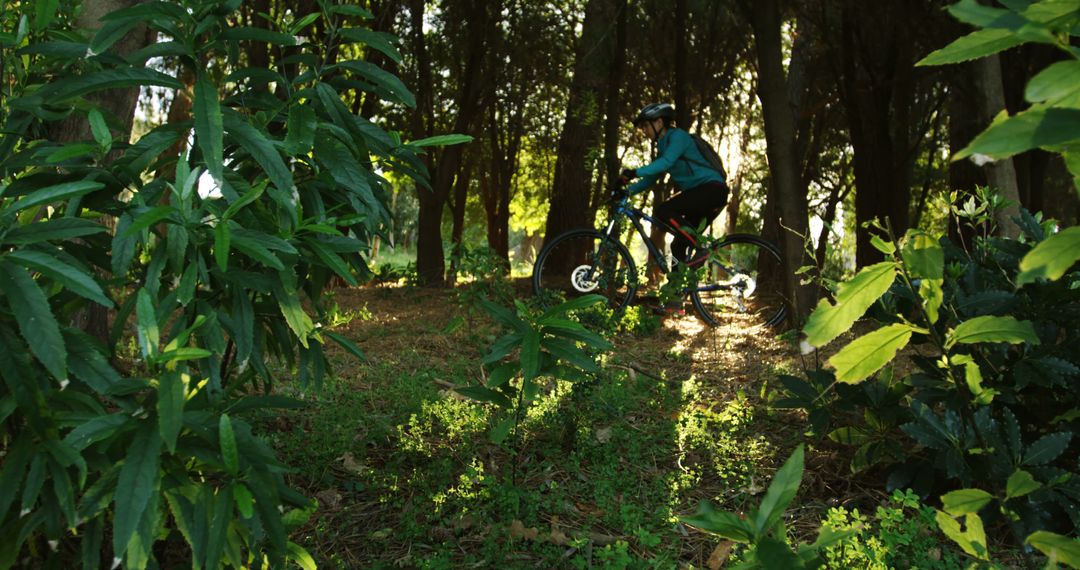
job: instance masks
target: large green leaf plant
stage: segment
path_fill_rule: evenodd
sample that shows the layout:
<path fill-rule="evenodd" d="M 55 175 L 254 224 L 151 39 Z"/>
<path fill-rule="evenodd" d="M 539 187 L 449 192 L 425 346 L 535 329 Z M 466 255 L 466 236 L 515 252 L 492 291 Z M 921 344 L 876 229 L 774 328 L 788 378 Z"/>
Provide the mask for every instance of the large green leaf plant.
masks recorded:
<path fill-rule="evenodd" d="M 888 484 L 894 488 L 914 487 L 924 495 L 938 489 L 954 490 L 938 517 L 939 526 L 974 558 L 989 559 L 980 513 L 1011 529 L 1020 543 L 1036 532 L 1067 532 L 1080 526 L 1080 484 L 1073 449 L 1080 403 L 1075 394 L 1080 378 L 1076 349 L 1080 344 L 1080 271 L 1066 272 L 1059 280 L 1022 284 L 1023 260 L 1048 241 L 1048 226 L 1022 210 L 1020 222 L 1025 234 L 1018 240 L 987 235 L 977 237 L 970 251 L 955 246 L 947 239 L 912 230 L 900 239 L 878 237 L 873 243 L 888 259 L 863 269 L 853 278 L 840 284 L 832 300 L 822 300 L 803 328 L 805 349 L 823 347 L 855 328 L 858 320 L 869 317 L 879 325 L 850 339 L 828 358 L 829 369 L 811 371 L 806 379 L 782 377 L 788 395 L 777 406 L 807 408 L 815 432 L 858 448 L 851 464 L 855 472 L 880 464 L 891 465 Z M 952 499 L 965 494 L 987 499 L 966 509 Z M 896 363 L 901 350 L 904 364 Z"/>
<path fill-rule="evenodd" d="M 277 378 L 267 363 L 276 358 L 303 387 L 317 385 L 327 372 L 324 344 L 335 341 L 355 355 L 361 351 L 347 339 L 319 325 L 320 294 L 331 275 L 354 284 L 368 272 L 362 254 L 387 217 L 382 169 L 398 169 L 422 179 L 421 145 L 462 142 L 456 137 L 409 144 L 349 110 L 343 97 L 377 97 L 412 106 L 413 97 L 397 78 L 361 60 L 336 60 L 334 54 L 376 49 L 399 61 L 394 38 L 357 26 L 372 15 L 357 6 L 320 2 L 318 10 L 259 28 L 234 26 L 237 0 L 180 0 L 142 3 L 106 15 L 91 36 L 63 25 L 73 8 L 65 2 L 24 3 L 17 34 L 0 36 L 4 66 L 18 61 L 18 81 L 5 82 L 0 143 L 0 381 L 0 569 L 14 564 L 149 567 L 179 560 L 156 560 L 160 556 L 178 556 L 196 568 L 315 565 L 303 549 L 287 540 L 290 528 L 302 521 L 313 505 L 283 482 L 286 469 L 245 419 L 253 410 L 302 404 L 278 395 L 251 394 L 253 387 L 270 388 Z M 113 137 L 120 120 L 96 105 L 107 89 L 154 87 L 176 97 L 185 89 L 192 95 L 192 120 L 157 125 L 131 143 Z M 71 324 L 94 305 L 110 311 L 111 333 L 105 343 Z M 137 24 L 157 33 L 157 42 L 123 58 L 110 47 Z M 59 144 L 45 136 L 60 120 L 85 120 L 93 138 Z M 275 68 L 250 67 L 243 45 L 264 42 L 283 55 Z M 190 136 L 194 142 L 188 150 L 175 151 Z"/>
<path fill-rule="evenodd" d="M 917 64 L 925 66 L 954 64 L 984 57 L 1027 43 L 1045 44 L 1058 49 L 1066 58 L 1045 68 L 1027 83 L 1024 95 L 1030 107 L 1011 116 L 1004 109 L 986 129 L 955 155 L 954 159 L 1000 160 L 1033 149 L 1042 149 L 1060 154 L 1073 177 L 1076 190 L 1080 193 L 1080 50 L 1076 40 L 1080 35 L 1080 0 L 1000 0 L 1000 7 L 986 5 L 975 0 L 963 0 L 947 8 L 955 18 L 979 29 L 930 54 Z M 1072 227 L 1052 236 L 1026 256 L 1021 264 L 1020 283 L 1029 283 L 1039 279 L 1057 279 L 1080 259 L 1080 227 Z"/>

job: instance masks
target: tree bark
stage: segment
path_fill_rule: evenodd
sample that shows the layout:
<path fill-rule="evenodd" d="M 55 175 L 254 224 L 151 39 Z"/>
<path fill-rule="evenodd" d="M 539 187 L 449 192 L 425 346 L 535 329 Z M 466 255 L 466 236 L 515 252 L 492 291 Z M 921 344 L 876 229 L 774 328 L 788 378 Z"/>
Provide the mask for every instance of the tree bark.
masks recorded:
<path fill-rule="evenodd" d="M 130 139 L 139 92 L 139 88 L 122 88 L 102 91 L 87 96 L 88 101 L 120 125 L 119 129 L 110 129 L 113 140 L 126 143 Z M 138 4 L 137 0 L 89 0 L 84 2 L 75 25 L 90 36 L 103 25 L 100 19 L 111 12 Z M 99 340 L 105 346 L 110 346 L 108 320 L 109 312 L 106 307 L 90 302 L 86 308 L 73 316 L 73 325 Z M 72 113 L 68 117 L 49 126 L 49 140 L 61 143 L 89 140 L 93 138 L 88 119 L 83 113 Z M 154 33 L 148 30 L 145 25 L 139 24 L 133 28 L 110 48 L 110 52 L 122 58 L 153 42 Z M 115 149 L 104 158 L 111 163 L 123 150 Z"/>
<path fill-rule="evenodd" d="M 804 238 L 809 235 L 807 195 L 806 188 L 802 186 L 796 148 L 795 127 L 782 58 L 780 30 L 782 19 L 778 0 L 753 0 L 748 9 L 754 33 L 759 75 L 758 94 L 763 112 L 770 174 L 780 220 L 780 244 L 784 259 L 784 276 L 785 290 L 791 304 L 796 321 L 800 321 L 812 310 L 815 298 L 813 288 L 801 284 L 794 271 L 810 261 L 804 247 Z"/>
<path fill-rule="evenodd" d="M 550 207 L 545 226 L 545 237 L 550 239 L 572 228 L 593 226 L 595 212 L 591 209 L 592 177 L 595 167 L 602 122 L 601 110 L 613 59 L 615 36 L 612 32 L 617 20 L 617 6 L 615 0 L 587 0 L 581 36 L 577 45 L 573 76 L 563 128 L 559 140 Z M 563 260 L 552 259 L 556 268 Z"/>
<path fill-rule="evenodd" d="M 879 262 L 884 255 L 870 244 L 872 235 L 862 224 L 873 219 L 887 220 L 897 235 L 903 234 L 909 225 L 910 183 L 913 162 L 909 147 L 910 113 L 912 98 L 913 48 L 909 30 L 901 28 L 900 23 L 907 15 L 904 3 L 899 0 L 865 3 L 858 0 L 846 0 L 842 7 L 840 56 L 842 68 L 840 91 L 847 118 L 854 156 L 856 228 L 856 265 L 863 266 Z"/>
<path fill-rule="evenodd" d="M 446 286 L 445 261 L 443 252 L 442 221 L 443 210 L 463 161 L 464 145 L 452 145 L 441 150 L 433 164 L 429 161 L 431 173 L 431 191 L 418 187 L 419 206 L 417 257 L 417 273 L 423 285 L 434 287 Z M 459 88 L 455 100 L 457 111 L 452 132 L 472 134 L 482 115 L 483 94 L 490 84 L 485 74 L 488 66 L 484 65 L 487 44 L 493 22 L 492 11 L 498 13 L 499 5 L 479 0 L 467 0 L 461 11 L 466 14 L 467 40 L 464 65 L 459 76 L 451 76 Z M 423 0 L 411 0 L 414 47 L 417 59 L 419 96 L 417 112 L 428 123 L 423 130 L 428 135 L 433 132 L 434 117 L 432 95 L 432 78 L 431 63 L 423 36 Z M 416 127 L 414 115 L 414 132 Z"/>
<path fill-rule="evenodd" d="M 1020 200 L 1016 170 L 1012 158 L 1007 158 L 984 164 L 989 187 L 998 192 L 1010 204 L 995 213 L 997 232 L 1002 235 L 1015 238 L 1020 234 L 1020 227 L 1012 220 L 1019 215 Z M 1006 109 L 1001 70 L 1001 62 L 997 53 L 974 61 L 974 75 L 979 93 L 979 113 L 984 124 L 989 125 L 997 114 Z"/>

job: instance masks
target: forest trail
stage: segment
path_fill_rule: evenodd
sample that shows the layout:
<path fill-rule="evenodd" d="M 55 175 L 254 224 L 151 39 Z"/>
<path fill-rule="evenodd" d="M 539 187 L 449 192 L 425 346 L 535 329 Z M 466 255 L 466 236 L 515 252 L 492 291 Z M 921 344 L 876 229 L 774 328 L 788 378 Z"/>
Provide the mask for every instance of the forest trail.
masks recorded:
<path fill-rule="evenodd" d="M 799 369 L 798 351 L 768 330 L 708 329 L 692 314 L 667 318 L 655 329 L 610 336 L 614 345 L 597 380 L 589 384 L 552 383 L 531 409 L 518 437 L 498 446 L 487 441 L 488 408 L 463 398 L 451 388 L 480 382 L 480 360 L 498 331 L 486 317 L 463 301 L 462 291 L 372 286 L 338 290 L 333 298 L 340 314 L 354 317 L 335 331 L 352 339 L 367 355 L 363 363 L 340 351 L 330 355 L 335 377 L 305 410 L 277 417 L 268 428 L 287 465 L 300 466 L 290 482 L 319 501 L 319 508 L 294 539 L 303 541 L 326 567 L 614 567 L 680 567 L 706 568 L 720 541 L 679 523 L 676 517 L 692 513 L 702 499 L 737 511 L 758 501 L 772 473 L 799 440 L 805 424 L 800 416 L 767 408 L 779 374 Z M 824 452 L 811 456 L 805 481 L 809 497 L 832 497 L 834 482 L 846 480 L 846 464 L 827 460 Z"/>

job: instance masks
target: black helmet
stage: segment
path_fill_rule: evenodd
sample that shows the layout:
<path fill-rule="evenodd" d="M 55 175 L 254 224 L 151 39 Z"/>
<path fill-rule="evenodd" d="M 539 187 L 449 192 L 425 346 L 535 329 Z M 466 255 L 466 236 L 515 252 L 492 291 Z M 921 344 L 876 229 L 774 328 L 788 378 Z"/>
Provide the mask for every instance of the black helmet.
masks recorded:
<path fill-rule="evenodd" d="M 658 118 L 664 119 L 666 124 L 674 119 L 675 113 L 673 106 L 667 103 L 653 103 L 643 108 L 634 120 L 634 125 L 638 126 L 644 122 L 654 120 Z"/>

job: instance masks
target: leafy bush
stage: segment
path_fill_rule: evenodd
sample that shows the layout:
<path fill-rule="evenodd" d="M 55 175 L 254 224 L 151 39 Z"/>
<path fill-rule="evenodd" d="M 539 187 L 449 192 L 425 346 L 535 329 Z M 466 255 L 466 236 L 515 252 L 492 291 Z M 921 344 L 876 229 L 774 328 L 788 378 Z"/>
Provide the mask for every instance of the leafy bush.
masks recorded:
<path fill-rule="evenodd" d="M 1036 219 L 1023 211 L 1020 224 L 1026 234 L 1019 240 L 978 236 L 969 251 L 913 230 L 897 243 L 877 237 L 874 243 L 890 259 L 866 268 L 838 288 L 834 302 L 823 300 L 803 328 L 808 345 L 822 346 L 849 329 L 869 309 L 884 325 L 851 341 L 828 360 L 833 370 L 811 371 L 806 379 L 781 378 L 789 396 L 777 406 L 807 408 L 815 432 L 858 447 L 851 467 L 857 471 L 879 463 L 892 464 L 890 488 L 912 487 L 925 496 L 935 489 L 977 486 L 996 498 L 998 509 L 983 513 L 995 523 L 1011 527 L 1018 543 L 1039 529 L 1068 532 L 1079 525 L 1080 481 L 1075 473 L 1075 454 L 1068 451 L 1078 426 L 1076 390 L 1080 369 L 1073 361 L 1080 338 L 1080 289 L 1075 284 L 1080 276 L 1075 270 L 1059 281 L 1040 281 L 1017 288 L 1022 258 L 1045 243 L 1046 233 Z M 899 378 L 887 364 L 909 344 L 911 371 Z M 1014 488 L 1018 481 L 1026 481 L 1022 494 Z"/>
<path fill-rule="evenodd" d="M 801 483 L 804 464 L 804 447 L 800 444 L 776 473 L 758 508 L 749 510 L 744 517 L 732 512 L 715 510 L 708 502 L 701 503 L 695 515 L 679 518 L 685 523 L 739 544 L 749 545 L 739 568 L 818 568 L 824 564 L 823 554 L 831 547 L 854 532 L 850 530 L 823 525 L 817 540 L 810 544 L 800 544 L 793 550 L 788 543 L 784 518 L 785 510 L 794 498 Z"/>
<path fill-rule="evenodd" d="M 286 469 L 241 417 L 257 408 L 298 406 L 286 397 L 245 395 L 247 384 L 269 388 L 275 380 L 265 362 L 273 357 L 288 365 L 303 385 L 317 386 L 328 369 L 322 346 L 330 339 L 359 354 L 350 341 L 321 328 L 301 304 L 304 296 L 316 307 L 326 281 L 334 273 L 352 284 L 368 270 L 359 252 L 386 215 L 383 185 L 371 162 L 423 176 L 418 147 L 349 112 L 340 94 L 360 88 L 407 106 L 414 102 L 398 79 L 360 60 L 333 61 L 329 49 L 358 41 L 400 60 L 391 37 L 345 24 L 371 16 L 362 8 L 321 3 L 319 11 L 262 29 L 231 26 L 235 1 L 189 0 L 140 4 L 108 14 L 96 34 L 63 28 L 43 3 L 31 29 L 24 13 L 19 38 L 0 37 L 4 62 L 23 61 L 12 98 L 4 101 L 0 159 L 0 438 L 5 458 L 0 474 L 0 535 L 0 568 L 47 558 L 78 559 L 89 569 L 114 560 L 132 568 L 152 567 L 156 556 L 177 550 L 154 548 L 159 540 L 186 542 L 194 567 L 283 565 L 286 557 L 310 568 L 312 562 L 303 549 L 287 541 L 287 530 L 304 518 L 310 502 L 283 484 Z M 103 89 L 157 86 L 177 93 L 186 86 L 174 76 L 144 66 L 153 57 L 163 58 L 162 69 L 185 69 L 192 75 L 193 120 L 157 126 L 130 145 L 112 136 L 118 121 L 98 106 Z M 246 68 L 243 46 L 249 40 L 287 49 L 292 63 L 281 70 Z M 107 344 L 67 324 L 94 304 L 116 310 Z M 113 43 L 136 25 L 146 25 L 163 40 L 125 58 L 109 51 Z M 44 136 L 61 119 L 87 120 L 94 139 L 60 144 Z M 137 354 L 127 362 L 118 360 L 130 334 L 137 337 Z M 188 153 L 169 151 L 193 129 L 195 145 Z"/>
<path fill-rule="evenodd" d="M 985 161 L 1005 159 L 1029 150 L 1039 148 L 1060 154 L 1074 178 L 1074 185 L 1080 193 L 1080 103 L 1075 96 L 1080 76 L 1080 51 L 1075 46 L 1075 39 L 1080 36 L 1080 10 L 1075 2 L 1058 0 L 1015 1 L 1003 2 L 1004 8 L 986 6 L 975 0 L 961 0 L 948 8 L 955 18 L 979 29 L 928 55 L 918 65 L 943 65 L 978 59 L 1027 43 L 1037 43 L 1052 46 L 1068 58 L 1052 64 L 1033 77 L 1026 86 L 1024 96 L 1030 107 L 1010 117 L 1004 110 L 989 126 L 953 158 L 958 159 L 970 157 Z M 1039 278 L 1058 279 L 1080 258 L 1080 228 L 1069 228 L 1049 238 L 1022 260 L 1018 284 L 1030 283 Z"/>
<path fill-rule="evenodd" d="M 470 399 L 493 404 L 502 412 L 494 423 L 489 435 L 494 443 L 502 443 L 525 417 L 526 410 L 539 393 L 541 386 L 539 382 L 544 377 L 573 381 L 584 379 L 586 373 L 597 372 L 599 368 L 590 351 L 611 349 L 611 343 L 568 317 L 569 313 L 605 303 L 607 299 L 598 295 L 586 295 L 573 300 L 562 303 L 539 313 L 519 302 L 514 311 L 485 299 L 480 302 L 486 312 L 509 332 L 495 341 L 483 362 L 488 375 L 483 385 L 460 387 L 455 390 Z M 520 382 L 512 381 L 520 376 Z"/>

